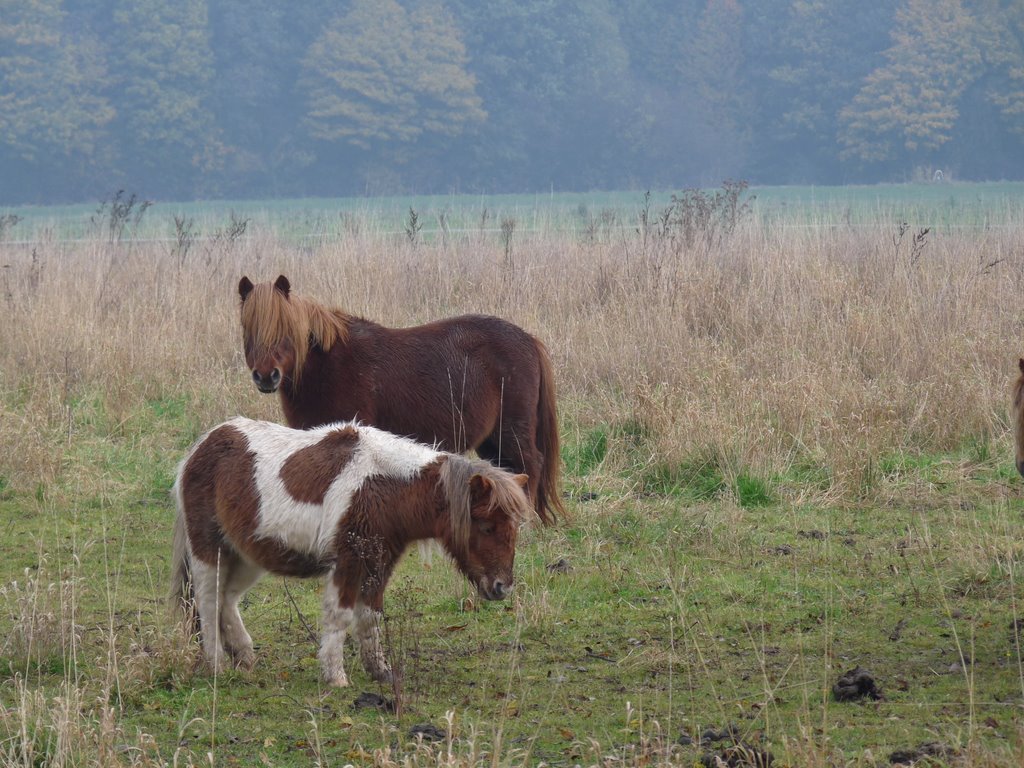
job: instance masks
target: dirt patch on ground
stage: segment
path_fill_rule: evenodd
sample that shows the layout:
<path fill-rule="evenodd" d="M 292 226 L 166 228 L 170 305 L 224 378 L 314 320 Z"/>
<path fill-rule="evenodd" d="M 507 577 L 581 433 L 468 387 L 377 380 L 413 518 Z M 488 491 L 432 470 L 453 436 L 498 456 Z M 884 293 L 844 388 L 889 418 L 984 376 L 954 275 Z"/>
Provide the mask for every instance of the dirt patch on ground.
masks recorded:
<path fill-rule="evenodd" d="M 867 698 L 880 701 L 883 697 L 875 680 L 868 671 L 859 666 L 841 675 L 833 687 L 833 694 L 837 701 L 852 701 Z"/>
<path fill-rule="evenodd" d="M 706 768 L 769 768 L 774 762 L 774 756 L 767 750 L 741 742 L 729 745 L 715 751 L 706 753 L 701 758 L 701 764 Z"/>
<path fill-rule="evenodd" d="M 918 761 L 927 758 L 946 758 L 954 755 L 956 751 L 948 745 L 938 742 L 926 742 L 912 749 L 894 751 L 889 757 L 890 764 L 897 765 L 912 765 Z"/>
<path fill-rule="evenodd" d="M 392 714 L 396 711 L 394 702 L 379 695 L 373 693 L 363 692 L 354 700 L 353 705 L 355 709 L 378 709 Z"/>
<path fill-rule="evenodd" d="M 574 569 L 571 563 L 565 558 L 559 558 L 558 560 L 546 566 L 547 572 L 563 574 L 571 573 Z"/>
<path fill-rule="evenodd" d="M 740 728 L 733 723 L 721 729 L 711 728 L 704 729 L 697 740 L 684 732 L 676 742 L 683 746 L 699 746 L 706 750 L 700 759 L 701 765 L 707 768 L 767 768 L 774 763 L 774 757 L 771 752 L 761 746 L 742 739 Z"/>
<path fill-rule="evenodd" d="M 441 741 L 445 739 L 447 735 L 444 730 L 428 723 L 429 724 L 418 724 L 412 726 L 409 733 L 410 737 L 415 738 L 419 737 L 426 741 Z"/>

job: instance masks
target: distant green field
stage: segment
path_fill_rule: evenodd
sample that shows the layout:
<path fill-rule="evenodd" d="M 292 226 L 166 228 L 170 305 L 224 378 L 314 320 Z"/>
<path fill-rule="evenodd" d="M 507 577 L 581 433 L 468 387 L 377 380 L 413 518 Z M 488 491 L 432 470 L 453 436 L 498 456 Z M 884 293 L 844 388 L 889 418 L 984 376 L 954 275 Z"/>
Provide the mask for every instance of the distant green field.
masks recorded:
<path fill-rule="evenodd" d="M 175 216 L 186 222 L 191 219 L 195 234 L 211 237 L 228 230 L 233 221 L 248 220 L 249 230 L 265 229 L 289 239 L 340 237 L 355 231 L 404 233 L 410 225 L 410 210 L 417 212 L 419 236 L 427 240 L 445 234 L 500 232 L 503 220 L 513 220 L 517 232 L 584 232 L 636 226 L 644 201 L 644 191 L 383 197 L 311 198 L 268 200 L 222 200 L 183 202 L 154 202 L 135 225 L 133 211 L 124 236 L 175 239 Z M 828 187 L 801 186 L 754 187 L 747 191 L 755 216 L 766 222 L 787 226 L 859 226 L 901 220 L 918 227 L 947 228 L 981 228 L 1020 223 L 1024 216 L 1024 182 L 910 184 Z M 9 240 L 32 240 L 41 238 L 74 239 L 104 236 L 110 210 L 97 203 L 46 207 L 27 206 L 0 210 L 18 217 L 17 223 L 0 229 L 0 235 Z M 652 221 L 671 201 L 673 190 L 651 191 L 649 206 Z"/>

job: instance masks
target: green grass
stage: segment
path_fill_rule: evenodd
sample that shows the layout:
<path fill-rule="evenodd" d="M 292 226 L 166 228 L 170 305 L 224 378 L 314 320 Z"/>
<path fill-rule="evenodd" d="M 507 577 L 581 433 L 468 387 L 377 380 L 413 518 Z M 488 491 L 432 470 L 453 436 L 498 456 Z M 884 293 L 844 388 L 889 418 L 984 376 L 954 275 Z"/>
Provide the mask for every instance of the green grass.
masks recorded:
<path fill-rule="evenodd" d="M 589 430 L 575 441 L 566 443 L 563 447 L 562 458 L 566 471 L 578 476 L 585 476 L 598 469 L 608 454 L 609 430 L 604 424 Z"/>
<path fill-rule="evenodd" d="M 735 485 L 737 499 L 741 507 L 761 507 L 773 504 L 776 500 L 769 483 L 763 479 L 743 473 L 736 476 Z"/>
<path fill-rule="evenodd" d="M 705 501 L 713 499 L 726 489 L 727 485 L 715 458 L 711 457 L 698 457 L 689 461 L 676 464 L 658 463 L 643 472 L 640 479 L 645 493 L 669 496 L 675 496 L 692 501 Z"/>
<path fill-rule="evenodd" d="M 730 481 L 718 456 L 712 451 L 699 452 L 686 460 L 678 462 L 650 461 L 651 448 L 648 443 L 648 432 L 640 422 L 630 421 L 614 425 L 600 424 L 563 445 L 562 456 L 566 471 L 572 477 L 582 479 L 593 473 L 601 473 L 611 451 L 624 455 L 627 468 L 622 474 L 625 482 L 635 485 L 640 497 L 668 497 L 691 503 L 713 501 L 730 489 L 741 507 L 758 507 L 773 504 L 777 499 L 769 481 L 741 471 Z"/>
<path fill-rule="evenodd" d="M 391 749 L 391 759 L 418 754 L 409 733 L 415 723 L 454 729 L 457 753 L 470 743 L 500 753 L 500 764 L 594 764 L 607 754 L 637 766 L 684 733 L 733 723 L 752 741 L 762 740 L 786 765 L 803 765 L 811 754 L 834 763 L 883 761 L 894 750 L 936 740 L 1013 765 L 1012 749 L 1021 750 L 1024 680 L 1011 628 L 1020 601 L 1017 572 L 1024 558 L 1024 509 L 1008 457 L 988 456 L 984 463 L 965 466 L 971 456 L 892 456 L 879 461 L 879 483 L 888 483 L 885 505 L 794 503 L 778 489 L 811 491 L 820 483 L 825 467 L 795 469 L 788 477 L 769 481 L 741 472 L 730 481 L 717 461 L 707 458 L 636 471 L 631 493 L 573 501 L 571 523 L 557 529 L 526 532 L 517 560 L 516 596 L 464 610 L 470 589 L 445 561 L 425 570 L 414 553 L 404 559 L 385 598 L 390 655 L 404 672 L 403 711 L 399 716 L 355 707 L 352 702 L 361 691 L 392 697 L 362 671 L 355 653 L 346 656 L 352 687 L 328 691 L 318 682 L 315 645 L 305 625 L 316 626 L 319 614 L 319 584 L 267 577 L 250 595 L 242 609 L 260 654 L 254 671 L 212 677 L 194 669 L 195 645 L 184 645 L 165 615 L 164 594 L 173 514 L 167 494 L 174 465 L 199 426 L 189 422 L 187 399 L 145 401 L 128 419 L 114 422 L 98 400 L 82 399 L 75 443 L 69 448 L 60 476 L 39 495 L 7 488 L 0 494 L 0 639 L 24 629 L 15 597 L 27 595 L 29 575 L 37 581 L 36 608 L 50 624 L 46 644 L 28 653 L 0 640 L 1 740 L 22 738 L 11 730 L 24 701 L 18 691 L 42 692 L 40 708 L 52 713 L 70 685 L 81 693 L 80 721 L 76 728 L 100 733 L 82 742 L 83 755 L 102 743 L 103 702 L 117 717 L 111 746 L 140 742 L 150 758 L 204 763 L 209 750 L 218 764 L 310 765 L 318 756 L 331 765 L 367 762 L 372 750 Z M 578 440 L 566 440 L 565 455 L 572 483 L 607 483 L 603 475 L 617 440 L 643 440 L 633 425 L 580 430 Z M 876 677 L 884 697 L 880 702 L 836 703 L 829 692 L 839 673 L 861 664 Z M 36 765 L 55 747 L 45 719 L 36 719 Z M 672 760 L 690 766 L 701 757 L 697 747 L 677 747 Z M 564 558 L 568 572 L 546 566 Z"/>

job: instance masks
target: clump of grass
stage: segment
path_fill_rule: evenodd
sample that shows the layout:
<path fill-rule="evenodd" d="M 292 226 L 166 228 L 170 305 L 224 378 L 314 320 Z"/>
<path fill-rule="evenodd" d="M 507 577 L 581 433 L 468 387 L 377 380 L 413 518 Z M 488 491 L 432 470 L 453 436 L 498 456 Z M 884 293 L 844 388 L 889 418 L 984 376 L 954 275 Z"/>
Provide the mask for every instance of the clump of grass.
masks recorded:
<path fill-rule="evenodd" d="M 741 473 L 736 476 L 734 483 L 735 492 L 739 503 L 742 507 L 759 507 L 775 504 L 776 498 L 769 484 L 763 479 L 745 473 Z"/>
<path fill-rule="evenodd" d="M 8 232 L 14 228 L 23 218 L 23 217 L 10 213 L 0 214 L 0 241 L 6 238 Z"/>
<path fill-rule="evenodd" d="M 81 640 L 82 628 L 76 619 L 78 581 L 72 577 L 61 579 L 49 575 L 44 559 L 38 568 L 25 568 L 21 578 L 12 580 L 0 586 L 0 602 L 2 618 L 8 632 L 0 645 L 0 656 L 6 660 L 6 665 L 11 672 L 24 672 L 31 667 L 62 670 L 65 660 L 71 656 Z"/>
<path fill-rule="evenodd" d="M 119 242 L 124 238 L 126 231 L 131 223 L 133 229 L 138 229 L 141 220 L 147 210 L 153 205 L 152 201 L 139 199 L 134 192 L 126 196 L 124 190 L 119 190 L 108 200 L 103 200 L 91 218 L 90 221 L 98 233 L 106 236 L 110 243 Z"/>
<path fill-rule="evenodd" d="M 696 243 L 709 250 L 732 234 L 743 219 L 751 214 L 754 197 L 743 198 L 749 186 L 746 181 L 725 180 L 719 190 L 711 192 L 695 188 L 690 188 L 672 196 L 671 203 L 661 215 L 663 236 L 675 241 L 677 248 L 684 246 L 691 249 Z"/>
<path fill-rule="evenodd" d="M 656 463 L 641 474 L 640 479 L 641 492 L 662 495 L 676 495 L 695 502 L 708 501 L 715 498 L 728 487 L 717 458 L 712 455 L 705 455 L 677 463 Z"/>
<path fill-rule="evenodd" d="M 796 490 L 804 490 L 814 493 L 826 493 L 832 488 L 835 481 L 834 472 L 827 462 L 808 456 L 803 456 L 796 459 L 780 477 L 780 483 L 791 486 Z"/>
<path fill-rule="evenodd" d="M 599 468 L 604 461 L 608 453 L 609 437 L 609 428 L 605 425 L 600 425 L 587 431 L 574 441 L 566 441 L 562 450 L 562 460 L 567 471 L 574 475 L 582 477 L 590 474 Z"/>
<path fill-rule="evenodd" d="M 66 679 L 52 692 L 30 687 L 21 678 L 15 678 L 12 688 L 19 706 L 10 708 L 0 706 L 0 728 L 6 737 L 0 741 L 0 764 L 12 766 L 40 766 L 93 765 L 103 768 L 121 768 L 125 766 L 147 766 L 167 764 L 161 759 L 155 738 L 147 733 L 127 731 L 108 692 L 99 696 L 87 687 Z M 186 754 L 181 764 L 194 764 Z"/>

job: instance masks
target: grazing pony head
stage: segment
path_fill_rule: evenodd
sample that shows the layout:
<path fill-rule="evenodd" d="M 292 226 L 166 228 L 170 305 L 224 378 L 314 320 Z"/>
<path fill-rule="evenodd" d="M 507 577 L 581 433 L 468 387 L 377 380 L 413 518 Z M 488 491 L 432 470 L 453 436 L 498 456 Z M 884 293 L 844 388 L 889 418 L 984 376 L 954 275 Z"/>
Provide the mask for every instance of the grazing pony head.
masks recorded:
<path fill-rule="evenodd" d="M 1020 374 L 1013 385 L 1012 416 L 1015 440 L 1015 463 L 1019 473 L 1024 477 L 1024 358 L 1020 358 L 1019 362 Z"/>
<path fill-rule="evenodd" d="M 470 460 L 458 455 L 450 455 L 441 467 L 441 482 L 448 500 L 451 513 L 447 525 L 437 536 L 463 573 L 486 600 L 498 600 L 507 597 L 513 585 L 513 567 L 516 542 L 520 526 L 534 513 L 533 506 L 525 491 L 528 478 L 523 474 L 515 475 L 481 460 Z"/>
<path fill-rule="evenodd" d="M 327 351 L 337 341 L 345 341 L 347 337 L 347 325 L 344 315 L 329 310 L 310 300 L 291 295 L 289 280 L 281 274 L 275 282 L 254 284 L 244 275 L 239 282 L 238 290 L 241 301 L 241 320 L 246 363 L 252 372 L 252 378 L 258 390 L 264 393 L 274 393 L 286 378 L 297 385 L 311 345 L 316 345 Z"/>

